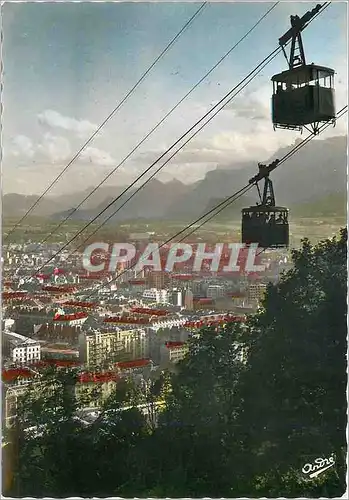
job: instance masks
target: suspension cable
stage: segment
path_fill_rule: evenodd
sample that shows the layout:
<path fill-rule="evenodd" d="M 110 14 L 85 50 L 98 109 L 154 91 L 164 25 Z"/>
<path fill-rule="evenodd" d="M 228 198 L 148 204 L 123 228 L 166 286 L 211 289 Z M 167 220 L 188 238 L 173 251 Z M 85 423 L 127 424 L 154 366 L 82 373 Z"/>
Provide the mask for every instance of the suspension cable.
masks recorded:
<path fill-rule="evenodd" d="M 175 238 L 183 234 L 189 229 L 193 228 L 191 232 L 190 232 L 180 239 L 178 243 L 182 242 L 186 238 L 195 232 L 208 222 L 215 217 L 238 199 L 245 194 L 252 188 L 254 184 L 248 184 L 210 210 L 180 231 L 175 234 L 159 246 L 159 249 L 171 242 Z M 303 147 L 311 141 L 314 138 L 330 126 L 330 123 L 325 123 L 319 128 L 319 132 L 317 134 L 311 133 L 300 143 L 287 153 L 284 156 L 279 162 L 278 166 L 286 161 L 299 151 Z M 112 281 L 118 280 L 121 276 L 133 268 L 137 264 L 134 264 L 121 272 L 120 274 L 111 280 Z M 337 119 L 339 119 L 347 113 L 347 104 L 337 113 Z M 99 290 L 98 289 L 102 287 L 98 287 L 94 292 Z M 195 226 L 200 222 L 199 226 Z"/>
<path fill-rule="evenodd" d="M 112 169 L 96 187 L 94 187 L 92 191 L 71 211 L 68 214 L 38 245 L 42 245 L 69 220 L 90 197 L 115 173 L 139 148 L 160 126 L 183 102 L 197 88 L 243 41 L 259 25 L 280 2 L 278 1 L 272 5 L 260 19 L 251 27 L 249 31 L 236 42 L 217 62 L 175 105 L 166 114 L 144 137 L 118 164 L 117 166 Z"/>
<path fill-rule="evenodd" d="M 111 120 L 126 101 L 146 77 L 157 63 L 168 51 L 175 43 L 184 32 L 191 25 L 194 20 L 203 10 L 207 5 L 206 0 L 185 24 L 173 39 L 169 43 L 136 83 L 128 92 L 125 96 L 99 126 L 59 174 L 44 191 L 23 216 L 12 228 L 6 236 L 5 243 L 9 237 L 16 229 L 27 217 L 40 202 L 44 196 L 45 196 L 64 174 L 72 164 L 80 155 L 83 151 L 93 140 L 104 126 Z"/>

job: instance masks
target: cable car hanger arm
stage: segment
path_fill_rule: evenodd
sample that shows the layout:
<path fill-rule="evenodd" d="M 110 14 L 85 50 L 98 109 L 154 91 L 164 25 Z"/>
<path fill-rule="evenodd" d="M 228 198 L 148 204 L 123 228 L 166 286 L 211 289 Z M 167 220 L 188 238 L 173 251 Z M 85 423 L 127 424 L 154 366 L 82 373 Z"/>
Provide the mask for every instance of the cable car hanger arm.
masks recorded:
<path fill-rule="evenodd" d="M 281 37 L 279 39 L 279 45 L 283 47 L 290 40 L 306 28 L 311 19 L 325 6 L 326 2 L 323 4 L 317 4 L 315 8 L 305 14 L 300 18 L 297 16 L 291 16 L 292 27 Z"/>
<path fill-rule="evenodd" d="M 270 172 L 272 172 L 278 165 L 280 161 L 279 159 L 276 159 L 268 165 L 264 165 L 260 163 L 258 164 L 259 172 L 259 173 L 249 180 L 249 184 L 253 184 L 257 183 L 261 180 L 269 176 Z"/>
<path fill-rule="evenodd" d="M 315 16 L 319 14 L 320 10 L 324 8 L 328 5 L 328 1 L 323 4 L 319 4 L 313 9 L 305 14 L 300 18 L 298 15 L 290 16 L 291 23 L 291 27 L 279 40 L 279 44 L 288 63 L 290 69 L 306 65 L 306 61 L 302 38 L 301 33 Z M 288 57 L 285 50 L 285 47 L 290 40 L 291 42 L 290 56 Z"/>

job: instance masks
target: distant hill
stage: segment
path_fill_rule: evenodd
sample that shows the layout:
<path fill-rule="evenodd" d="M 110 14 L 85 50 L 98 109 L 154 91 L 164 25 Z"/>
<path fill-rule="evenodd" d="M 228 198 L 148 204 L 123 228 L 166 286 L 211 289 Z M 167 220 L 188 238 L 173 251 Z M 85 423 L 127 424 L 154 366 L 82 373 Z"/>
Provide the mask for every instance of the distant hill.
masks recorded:
<path fill-rule="evenodd" d="M 288 206 L 296 213 L 308 213 L 313 216 L 340 214 L 344 215 L 346 210 L 347 158 L 347 137 L 339 136 L 324 140 L 316 139 L 311 141 L 277 169 L 271 176 L 274 186 L 277 205 Z M 189 185 L 176 181 L 165 183 L 153 178 L 139 193 L 133 188 L 101 216 L 100 221 L 104 220 L 134 195 L 132 199 L 110 220 L 158 219 L 171 220 L 190 220 L 199 216 L 247 184 L 248 180 L 257 172 L 256 162 L 232 162 L 231 166 L 220 167 L 207 173 L 204 179 Z M 75 194 L 44 198 L 35 209 L 35 214 L 60 219 L 65 218 L 89 193 L 93 188 Z M 73 220 L 90 220 L 122 192 L 125 186 L 101 186 L 86 203 L 71 216 Z M 3 196 L 3 216 L 19 217 L 23 215 L 37 198 L 13 194 Z M 258 200 L 257 190 L 253 187 L 244 198 L 240 199 L 222 213 L 222 217 L 238 216 L 243 206 L 254 205 Z M 276 152 L 270 160 L 283 157 L 293 146 L 283 148 Z"/>
<path fill-rule="evenodd" d="M 342 216 L 346 215 L 347 207 L 347 198 L 346 193 L 333 193 L 308 202 L 291 207 L 292 216 L 307 217 L 319 217 Z"/>
<path fill-rule="evenodd" d="M 2 204 L 3 216 L 12 217 L 23 217 L 26 213 L 40 197 L 36 195 L 27 196 L 13 193 L 2 196 Z M 35 215 L 49 216 L 64 208 L 64 206 L 59 199 L 44 197 L 40 202 L 35 209 Z"/>
<path fill-rule="evenodd" d="M 120 195 L 124 188 L 119 188 L 114 195 L 106 198 L 99 205 L 92 209 L 78 210 L 73 216 L 75 219 L 90 220 L 96 216 L 101 211 L 106 210 L 100 217 L 97 222 L 103 221 L 109 218 L 115 211 L 121 207 L 120 212 L 113 216 L 112 220 L 158 219 L 163 219 L 169 211 L 169 209 L 178 198 L 184 197 L 190 194 L 192 187 L 175 180 L 165 183 L 153 178 L 145 188 L 136 193 L 137 189 L 131 189 L 109 208 L 106 207 Z M 62 218 L 66 216 L 67 212 L 55 214 L 53 218 Z M 125 207 L 121 206 L 125 203 Z"/>
<path fill-rule="evenodd" d="M 346 215 L 347 205 L 347 198 L 345 193 L 333 193 L 335 194 L 325 195 L 320 197 L 315 200 L 303 203 L 289 205 L 291 218 L 306 217 L 318 218 L 321 217 L 343 217 Z M 241 209 L 253 205 L 249 199 L 241 199 L 224 209 L 216 218 L 216 220 L 224 221 L 231 220 L 239 220 L 241 216 Z M 215 200 L 207 207 L 207 211 L 216 206 L 223 200 Z"/>
<path fill-rule="evenodd" d="M 255 200 L 252 196 L 247 194 L 238 199 L 234 202 L 230 204 L 222 210 L 222 206 L 218 210 L 222 211 L 216 216 L 217 220 L 240 219 L 241 213 L 242 208 L 248 207 L 255 204 Z M 225 201 L 229 202 L 228 201 L 229 197 L 221 198 L 212 199 L 205 209 L 202 214 L 209 212 L 219 205 Z"/>
<path fill-rule="evenodd" d="M 347 141 L 346 137 L 335 137 L 325 140 L 313 140 L 303 147 L 286 162 L 278 167 L 271 176 L 275 192 L 276 204 L 284 206 L 295 206 L 306 203 L 310 200 L 314 200 L 340 193 L 346 196 Z M 214 171 L 208 172 L 205 178 L 194 186 L 190 197 L 176 202 L 183 214 L 200 215 L 205 208 L 212 206 L 212 201 L 221 200 L 231 195 L 245 185 L 251 177 L 257 173 L 257 165 L 247 161 L 238 168 L 234 164 L 229 168 L 218 168 Z M 278 151 L 271 159 L 282 158 L 293 146 Z M 254 188 L 249 191 L 248 195 L 254 197 L 254 202 L 246 205 L 255 204 L 258 200 L 258 191 Z M 172 207 L 174 214 L 177 207 Z M 235 213 L 235 207 L 230 209 Z"/>

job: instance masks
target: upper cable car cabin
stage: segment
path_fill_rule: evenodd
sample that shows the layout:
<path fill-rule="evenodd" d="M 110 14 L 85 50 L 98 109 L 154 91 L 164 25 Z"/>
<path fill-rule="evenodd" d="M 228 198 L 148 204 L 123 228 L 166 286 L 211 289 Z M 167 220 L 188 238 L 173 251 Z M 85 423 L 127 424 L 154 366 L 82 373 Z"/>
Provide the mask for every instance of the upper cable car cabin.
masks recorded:
<path fill-rule="evenodd" d="M 320 123 L 325 122 L 335 122 L 336 114 L 335 109 L 334 70 L 329 68 L 312 64 L 310 65 L 302 65 L 283 72 L 272 77 L 273 86 L 272 107 L 272 120 L 275 128 L 282 128 L 300 130 L 308 125 L 311 127 L 313 133 L 317 133 Z"/>

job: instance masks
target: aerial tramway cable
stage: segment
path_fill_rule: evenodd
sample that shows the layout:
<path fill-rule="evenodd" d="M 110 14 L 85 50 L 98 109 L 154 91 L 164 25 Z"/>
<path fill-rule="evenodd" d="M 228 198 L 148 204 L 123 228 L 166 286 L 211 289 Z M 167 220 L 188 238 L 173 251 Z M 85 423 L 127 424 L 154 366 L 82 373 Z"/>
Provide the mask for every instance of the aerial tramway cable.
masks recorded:
<path fill-rule="evenodd" d="M 125 190 L 115 199 L 101 212 L 91 221 L 74 237 L 62 248 L 58 251 L 58 253 L 68 246 L 74 239 L 78 236 L 101 215 L 114 203 L 123 196 L 123 194 L 135 184 L 142 176 L 146 174 L 149 170 L 156 162 L 152 165 L 140 176 Z M 240 41 L 227 52 L 216 64 L 196 85 L 196 86 L 200 84 L 202 80 L 206 78 L 222 61 L 225 57 L 227 57 L 232 50 L 259 24 L 266 16 L 277 4 L 278 2 L 271 7 L 262 17 L 245 35 Z M 41 243 L 42 244 L 51 236 L 54 234 L 55 230 L 56 230 L 73 214 L 69 214 L 67 218 L 58 225 Z M 319 11 L 313 18 L 310 22 L 314 19 L 327 7 L 329 3 L 325 4 L 324 3 L 323 6 L 322 10 Z M 39 269 L 40 270 L 52 260 L 57 254 L 57 253 Z M 172 145 L 170 149 L 176 145 L 184 136 L 183 136 L 173 145 Z M 183 97 L 182 101 L 184 100 L 195 87 L 187 94 L 187 95 Z M 158 161 L 170 150 L 168 150 L 156 161 Z M 164 120 L 168 114 L 172 112 L 174 110 L 172 110 L 162 119 Z M 277 48 L 275 52 L 279 51 L 280 49 L 281 48 Z M 212 112 L 215 107 L 214 107 L 208 112 Z M 198 123 L 203 119 L 206 117 L 204 116 Z M 188 133 L 192 130 L 190 128 L 190 130 L 186 132 Z M 191 128 L 193 128 L 198 124 L 196 124 Z M 95 188 L 98 189 L 98 188 L 101 184 Z M 231 92 L 235 90 L 236 86 Z M 223 98 L 224 100 L 227 96 L 227 95 Z M 221 100 L 216 106 L 220 104 Z M 116 170 L 114 168 L 114 170 L 110 175 Z M 81 205 L 84 201 L 84 199 L 81 203 Z M 248 78 L 248 74 L 246 78 Z M 92 193 L 90 193 L 89 197 Z M 102 182 L 103 183 L 106 179 Z M 178 105 L 180 104 L 179 102 Z M 138 189 L 137 192 L 139 191 Z"/>
<path fill-rule="evenodd" d="M 163 57 L 195 19 L 207 5 L 207 2 L 204 2 L 191 17 L 155 60 L 130 90 L 98 127 L 94 133 L 89 138 L 59 174 L 44 191 L 18 222 L 14 225 L 5 238 L 4 242 L 6 242 L 9 237 L 16 229 L 27 217 L 40 202 L 43 198 L 58 181 L 82 152 L 92 141 L 106 124 L 111 120 L 126 101 L 147 76 L 160 59 Z"/>
<path fill-rule="evenodd" d="M 267 61 L 270 62 L 282 50 L 279 47 L 270 54 L 238 84 L 232 89 L 214 106 L 188 130 L 178 139 L 155 161 L 141 174 L 116 198 L 114 199 L 90 221 L 80 230 L 66 243 L 47 261 L 35 272 L 35 274 L 41 270 L 59 254 L 66 248 L 81 234 L 101 216 L 105 212 L 140 180 L 145 175 L 146 175 L 151 168 L 163 158 L 191 132 L 220 105 L 253 74 L 257 71 L 260 66 L 264 65 Z M 222 106 L 220 110 L 221 110 L 227 103 Z M 180 148 L 175 152 L 177 153 L 181 148 Z M 197 134 L 193 134 L 193 137 Z"/>
<path fill-rule="evenodd" d="M 281 48 L 277 48 L 266 58 L 236 86 L 230 91 L 213 107 L 200 119 L 171 146 L 154 162 L 141 174 L 125 189 L 122 192 L 118 197 L 114 199 L 90 221 L 79 231 L 46 262 L 36 271 L 36 273 L 40 271 L 58 255 L 62 251 L 66 248 L 91 225 L 105 212 L 136 184 L 142 177 L 148 173 L 150 169 L 163 158 L 172 149 L 189 133 L 200 124 L 200 122 L 206 118 L 210 114 L 233 92 L 251 75 L 256 72 L 256 69 L 263 64 L 263 68 L 277 55 L 281 52 Z M 179 148 L 176 151 L 156 172 L 156 173 L 171 159 L 190 141 L 198 132 L 195 132 L 188 141 Z M 142 188 L 148 183 L 151 178 L 150 178 L 128 199 L 131 199 Z M 224 104 L 219 111 L 229 103 L 232 99 L 232 98 Z M 259 70 L 256 75 L 250 78 L 249 82 L 262 70 Z M 238 92 L 232 97 L 235 97 L 240 92 Z M 130 200 L 128 200 L 121 206 L 123 206 Z M 99 229 L 105 224 L 103 224 L 97 228 Z M 210 121 L 209 119 L 204 126 Z M 202 127 L 197 131 L 201 131 Z M 241 90 L 246 86 L 245 85 Z M 219 113 L 215 113 L 215 115 Z"/>
<path fill-rule="evenodd" d="M 314 133 L 312 132 L 301 142 L 292 148 L 289 152 L 285 154 L 283 158 L 279 161 L 275 167 L 275 169 L 289 159 L 313 139 L 318 133 L 318 132 Z M 224 203 L 224 206 L 218 205 L 212 210 L 220 209 L 203 223 L 200 227 L 216 216 L 235 201 L 235 198 L 231 200 L 235 195 L 230 196 L 222 204 Z M 339 111 L 336 118 L 337 120 L 344 116 L 347 112 L 347 104 Z M 327 128 L 332 124 L 330 123 L 325 123 L 319 128 L 319 133 L 323 132 Z M 251 188 L 258 183 L 254 182 L 256 183 L 248 184 L 245 188 Z M 239 198 L 249 190 L 245 189 L 247 190 L 239 196 Z"/>
<path fill-rule="evenodd" d="M 185 228 L 173 235 L 167 240 L 159 246 L 159 249 L 171 242 L 171 241 L 184 233 L 189 229 L 194 228 L 189 233 L 184 235 L 177 243 L 181 243 L 186 238 L 195 232 L 208 222 L 249 191 L 255 184 L 248 183 L 248 184 L 223 201 L 188 225 Z M 317 133 L 311 133 L 300 143 L 293 148 L 287 153 L 284 156 L 278 163 L 275 168 L 275 169 L 294 155 L 303 147 L 307 144 L 316 136 L 330 126 L 330 123 L 326 123 L 322 125 Z M 337 119 L 339 119 L 347 113 L 348 106 L 346 105 L 337 113 Z M 121 276 L 133 268 L 137 264 L 134 264 L 121 272 L 118 276 L 109 282 L 118 280 Z M 102 284 L 98 289 L 106 285 Z"/>
<path fill-rule="evenodd" d="M 94 235 L 113 217 L 135 196 L 149 183 L 151 179 L 152 179 L 170 162 L 173 157 L 177 155 L 179 151 L 197 135 L 213 118 L 236 97 L 264 68 L 272 60 L 269 60 L 232 96 L 198 129 L 181 145 L 176 149 L 172 155 L 153 172 L 142 185 L 138 187 L 136 191 L 131 194 L 120 207 L 119 207 L 110 215 L 90 234 L 86 238 L 79 246 L 72 251 L 73 254 L 79 247 L 85 243 Z M 276 53 L 272 59 L 277 55 Z"/>
<path fill-rule="evenodd" d="M 180 151 L 184 145 L 188 143 L 194 136 L 236 96 L 254 77 L 282 51 L 282 47 L 278 47 L 265 58 L 238 84 L 234 87 L 200 119 L 192 126 L 176 141 L 154 162 L 127 187 L 117 198 L 113 200 L 90 221 L 65 244 L 47 261 L 36 271 L 34 275 L 41 270 L 57 256 L 62 251 L 66 248 L 81 234 L 129 190 L 157 163 L 163 158 L 178 144 L 204 120 L 216 110 L 216 108 L 219 108 L 210 119 L 206 121 L 204 125 L 199 129 L 180 147 L 176 151 L 160 168 L 161 168 Z M 242 88 L 232 96 L 233 92 L 242 86 Z M 150 178 L 140 187 L 143 188 L 150 179 Z M 248 81 L 244 86 L 243 84 L 248 80 Z M 138 189 L 134 195 L 140 190 Z"/>
<path fill-rule="evenodd" d="M 66 221 L 70 219 L 85 202 L 110 178 L 138 149 L 160 126 L 184 101 L 198 87 L 243 41 L 269 14 L 280 2 L 278 1 L 272 5 L 260 19 L 251 27 L 249 31 L 234 44 L 200 80 L 169 110 L 166 114 L 121 161 L 117 166 L 112 169 L 96 187 L 71 211 L 68 214 L 40 243 L 40 245 L 44 244 L 48 239 L 64 225 Z"/>

